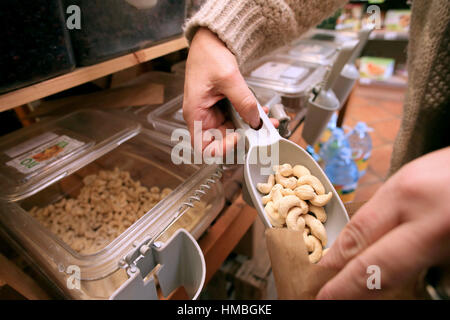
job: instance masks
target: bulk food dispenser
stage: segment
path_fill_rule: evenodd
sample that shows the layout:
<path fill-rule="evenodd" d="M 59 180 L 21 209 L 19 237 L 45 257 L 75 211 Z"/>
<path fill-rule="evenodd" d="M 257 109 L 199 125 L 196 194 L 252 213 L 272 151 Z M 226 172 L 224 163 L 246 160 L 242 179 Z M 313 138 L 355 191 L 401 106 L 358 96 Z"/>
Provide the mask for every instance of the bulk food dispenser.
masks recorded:
<path fill-rule="evenodd" d="M 308 109 L 305 120 L 302 136 L 309 145 L 314 145 L 322 133 L 333 113 L 339 110 L 343 103 L 339 100 L 334 91 L 335 86 L 339 87 L 338 83 L 343 69 L 357 49 L 360 42 L 358 38 L 354 38 L 339 36 L 341 37 L 335 42 L 339 43 L 338 52 L 332 64 L 327 66 L 327 73 L 321 84 L 316 88 L 314 93 L 310 98 L 308 102 Z M 313 34 L 309 39 L 319 39 L 328 38 L 336 39 L 337 36 L 327 34 L 326 32 L 324 37 L 321 30 Z M 347 97 L 354 83 L 346 83 L 346 87 L 338 88 L 341 97 L 346 94 Z"/>
<path fill-rule="evenodd" d="M 0 234 L 14 246 L 39 271 L 50 281 L 63 297 L 75 299 L 157 299 L 161 294 L 165 296 L 181 285 L 190 298 L 197 298 L 205 280 L 205 265 L 203 255 L 196 241 L 223 208 L 224 200 L 220 166 L 175 165 L 169 146 L 159 142 L 135 122 L 112 113 L 90 110 L 81 110 L 60 118 L 41 122 L 4 136 L 0 140 Z"/>
<path fill-rule="evenodd" d="M 373 25 L 365 25 L 360 31 L 356 32 L 345 31 L 347 32 L 329 30 L 315 29 L 311 30 L 307 35 L 305 41 L 315 41 L 327 46 L 333 45 L 337 45 L 354 40 L 359 40 L 359 41 L 347 63 L 343 68 L 338 78 L 333 86 L 333 91 L 340 102 L 341 106 L 346 102 L 354 85 L 359 78 L 359 71 L 355 65 L 355 61 L 360 55 L 369 38 L 370 35 L 374 27 Z"/>
<path fill-rule="evenodd" d="M 244 67 L 245 70 L 244 75 L 246 81 L 251 88 L 260 88 L 275 91 L 281 96 L 281 102 L 284 106 L 287 113 L 291 118 L 292 125 L 291 126 L 293 131 L 303 118 L 306 112 L 307 101 L 314 87 L 321 82 L 326 72 L 326 68 L 322 65 L 306 61 L 297 60 L 291 57 L 287 57 L 271 54 L 251 63 Z"/>

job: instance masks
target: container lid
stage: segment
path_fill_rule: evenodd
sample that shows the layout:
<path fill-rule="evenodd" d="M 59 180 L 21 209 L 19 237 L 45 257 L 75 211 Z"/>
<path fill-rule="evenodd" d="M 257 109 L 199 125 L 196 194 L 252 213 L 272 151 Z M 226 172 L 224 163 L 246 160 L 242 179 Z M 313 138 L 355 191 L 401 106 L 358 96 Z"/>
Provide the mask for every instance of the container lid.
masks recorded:
<path fill-rule="evenodd" d="M 268 107 L 269 109 L 274 105 L 280 103 L 281 103 L 281 97 L 276 91 L 269 89 L 261 87 L 255 86 L 250 86 L 251 91 L 253 92 L 256 98 L 261 105 L 264 106 Z"/>
<path fill-rule="evenodd" d="M 340 45 L 345 42 L 354 40 L 359 39 L 357 32 L 343 31 L 330 30 L 320 29 L 312 29 L 301 38 L 306 39 L 325 42 L 336 44 Z"/>
<path fill-rule="evenodd" d="M 245 78 L 249 85 L 262 87 L 274 90 L 285 96 L 297 97 L 307 95 L 310 90 L 321 81 L 325 74 L 325 67 L 320 65 L 304 61 L 300 61 L 292 58 L 273 55 L 264 57 L 256 62 L 247 69 L 252 71 L 246 73 Z"/>
<path fill-rule="evenodd" d="M 130 107 L 123 110 L 125 112 L 141 116 L 158 107 L 167 103 L 180 95 L 184 93 L 184 74 L 179 74 L 156 71 L 152 71 L 144 74 L 126 83 L 127 86 L 143 83 L 152 83 L 162 85 L 164 94 L 163 96 L 162 103 L 148 105 L 140 107 Z"/>
<path fill-rule="evenodd" d="M 156 131 L 160 131 L 170 135 L 172 134 L 173 130 L 180 128 L 187 129 L 187 125 L 183 117 L 182 104 L 183 106 L 183 95 L 178 96 L 167 103 L 163 105 L 148 113 L 147 118 L 147 122 L 151 124 Z"/>
<path fill-rule="evenodd" d="M 302 39 L 294 41 L 291 45 L 280 51 L 280 55 L 284 56 L 288 56 L 304 61 L 325 65 L 331 64 L 333 60 L 338 52 L 338 46 L 332 43 L 328 43 L 321 41 L 307 40 Z"/>
<path fill-rule="evenodd" d="M 97 158 L 139 133 L 140 125 L 133 121 L 121 118 L 113 114 L 96 110 L 81 110 L 58 119 L 37 123 L 0 138 L 0 198 L 11 201 L 17 201 L 33 194 Z"/>

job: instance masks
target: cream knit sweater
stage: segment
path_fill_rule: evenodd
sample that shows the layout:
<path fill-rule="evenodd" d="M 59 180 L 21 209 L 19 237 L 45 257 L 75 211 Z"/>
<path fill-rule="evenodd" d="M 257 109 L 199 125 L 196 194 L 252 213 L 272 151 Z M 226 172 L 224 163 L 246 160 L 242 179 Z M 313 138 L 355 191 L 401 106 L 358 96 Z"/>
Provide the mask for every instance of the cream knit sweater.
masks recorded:
<path fill-rule="evenodd" d="M 402 125 L 395 144 L 391 164 L 391 174 L 408 162 L 424 154 L 450 145 L 450 0 L 413 0 L 412 17 L 408 55 L 409 85 L 404 110 Z M 190 42 L 199 27 L 206 27 L 215 32 L 233 53 L 241 66 L 247 61 L 260 56 L 285 44 L 329 16 L 338 8 L 347 2 L 347 0 L 207 0 L 198 13 L 193 16 L 185 25 L 185 35 Z"/>
<path fill-rule="evenodd" d="M 218 35 L 236 57 L 241 66 L 248 60 L 261 56 L 287 43 L 305 31 L 316 25 L 329 16 L 348 0 L 208 0 L 197 13 L 185 25 L 185 36 L 190 42 L 199 27 L 206 27 Z"/>

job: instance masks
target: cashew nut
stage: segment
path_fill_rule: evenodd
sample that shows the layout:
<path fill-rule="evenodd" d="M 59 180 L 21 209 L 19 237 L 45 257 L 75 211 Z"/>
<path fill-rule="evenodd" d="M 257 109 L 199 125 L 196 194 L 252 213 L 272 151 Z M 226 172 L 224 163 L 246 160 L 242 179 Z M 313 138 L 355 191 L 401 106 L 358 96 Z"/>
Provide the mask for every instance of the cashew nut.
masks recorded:
<path fill-rule="evenodd" d="M 279 205 L 279 201 L 283 198 L 282 192 L 283 188 L 280 184 L 274 191 L 272 195 L 272 200 L 274 203 L 275 208 L 278 210 Z"/>
<path fill-rule="evenodd" d="M 285 219 L 280 216 L 276 210 L 272 201 L 269 201 L 265 207 L 265 211 L 271 223 L 274 227 L 282 228 L 284 226 L 285 220 Z"/>
<path fill-rule="evenodd" d="M 329 250 L 329 248 L 327 248 L 323 250 L 322 253 L 322 257 L 326 255 L 324 254 L 327 254 Z"/>
<path fill-rule="evenodd" d="M 291 177 L 289 178 L 282 176 L 279 172 L 275 174 L 276 183 L 279 184 L 280 184 L 285 188 L 294 189 L 297 185 L 297 180 L 295 177 Z"/>
<path fill-rule="evenodd" d="M 310 251 L 311 250 L 307 250 L 312 253 L 309 254 L 309 261 L 312 263 L 316 263 L 321 259 L 322 255 L 322 246 L 320 242 L 315 236 L 311 235 L 310 235 L 308 236 L 307 237 L 307 241 L 311 244 L 308 246 L 312 247 L 312 250 Z"/>
<path fill-rule="evenodd" d="M 268 195 L 262 197 L 262 201 L 263 205 L 265 205 L 270 201 L 272 201 L 273 196 L 274 192 L 278 190 L 282 190 L 283 188 L 283 186 L 279 184 L 276 184 L 272 189 Z"/>
<path fill-rule="evenodd" d="M 289 210 L 289 211 L 286 218 L 286 224 L 288 229 L 292 229 L 295 230 L 300 231 L 304 230 L 305 224 L 305 220 L 301 217 L 302 213 L 302 209 L 298 207 L 294 207 Z"/>
<path fill-rule="evenodd" d="M 306 175 L 311 175 L 310 171 L 305 167 L 301 165 L 295 165 L 293 169 L 293 175 L 299 178 Z"/>
<path fill-rule="evenodd" d="M 308 205 L 305 202 L 294 195 L 290 195 L 285 197 L 278 201 L 278 213 L 284 218 L 286 218 L 288 211 L 293 207 L 300 207 L 303 213 L 306 213 L 308 209 Z"/>
<path fill-rule="evenodd" d="M 305 184 L 309 185 L 314 189 L 318 196 L 319 195 L 323 195 L 325 192 L 324 186 L 323 185 L 318 178 L 312 175 L 304 175 L 306 176 L 301 176 L 297 181 L 297 186 L 305 185 Z"/>
<path fill-rule="evenodd" d="M 274 185 L 274 175 L 269 175 L 267 183 L 258 183 L 257 186 L 258 191 L 259 191 L 264 194 L 269 194 L 272 189 Z"/>
<path fill-rule="evenodd" d="M 157 186 L 144 186 L 138 181 L 132 179 L 130 173 L 116 168 L 112 170 L 100 170 L 96 173 L 88 175 L 83 178 L 83 184 L 78 193 L 71 198 L 64 198 L 43 208 L 34 207 L 30 210 L 30 214 L 59 237 L 76 251 L 82 254 L 89 254 L 94 253 L 101 249 L 145 214 L 161 200 L 173 191 L 168 188 L 161 188 Z M 63 185 L 61 185 L 62 191 L 66 191 Z M 201 217 L 200 213 L 196 215 Z"/>
<path fill-rule="evenodd" d="M 308 236 L 310 233 L 310 229 L 306 227 L 305 226 L 303 233 L 303 237 L 307 251 L 310 252 L 312 252 L 314 249 L 313 243 L 310 240 L 309 242 Z"/>
<path fill-rule="evenodd" d="M 313 188 L 309 185 L 305 184 L 305 185 L 298 186 L 298 187 L 294 189 L 295 195 L 301 199 L 304 200 L 309 200 L 313 199 L 316 195 Z"/>
<path fill-rule="evenodd" d="M 324 208 L 323 207 L 319 207 L 312 205 L 309 206 L 309 211 L 315 215 L 315 216 L 320 222 L 325 223 L 327 219 L 327 215 Z"/>
<path fill-rule="evenodd" d="M 330 192 L 327 194 L 317 195 L 312 199 L 310 201 L 311 204 L 318 207 L 322 207 L 324 206 L 330 201 L 332 197 L 332 193 Z"/>
<path fill-rule="evenodd" d="M 267 183 L 261 183 L 257 185 L 258 190 L 265 195 L 262 198 L 262 202 L 265 206 L 265 211 L 272 225 L 279 228 L 286 227 L 290 229 L 302 232 L 303 239 L 308 253 L 308 258 L 311 263 L 317 263 L 327 251 L 329 249 L 324 249 L 327 243 L 327 236 L 325 228 L 323 224 L 327 221 L 327 215 L 323 207 L 329 202 L 332 197 L 332 192 L 325 194 L 325 188 L 319 179 L 311 174 L 307 168 L 301 165 L 296 165 L 293 167 L 289 164 L 278 165 L 273 167 L 275 173 L 269 177 Z"/>
<path fill-rule="evenodd" d="M 307 214 L 306 214 L 301 217 L 305 220 L 305 224 L 310 228 L 311 232 L 311 234 L 318 238 L 321 242 L 323 247 L 325 247 L 327 243 L 327 236 L 326 231 L 322 223 L 317 219 L 311 215 Z"/>
<path fill-rule="evenodd" d="M 291 176 L 293 171 L 292 166 L 289 164 L 284 164 L 280 166 L 279 165 L 277 173 L 280 173 L 282 176 L 287 177 Z"/>
<path fill-rule="evenodd" d="M 285 188 L 282 190 L 281 191 L 283 195 L 284 196 L 291 195 L 295 195 L 295 193 L 292 189 L 286 188 Z"/>

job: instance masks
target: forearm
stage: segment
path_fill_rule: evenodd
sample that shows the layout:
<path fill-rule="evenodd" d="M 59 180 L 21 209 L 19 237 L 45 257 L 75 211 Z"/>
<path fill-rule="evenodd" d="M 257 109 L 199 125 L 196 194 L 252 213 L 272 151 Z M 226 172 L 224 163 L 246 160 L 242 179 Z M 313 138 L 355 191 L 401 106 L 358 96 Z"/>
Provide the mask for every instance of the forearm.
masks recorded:
<path fill-rule="evenodd" d="M 239 65 L 243 65 L 247 61 L 260 56 L 287 43 L 293 39 L 319 23 L 349 0 L 208 0 L 203 6 L 201 10 L 186 23 L 185 30 L 185 36 L 190 42 L 199 27 L 206 27 L 212 31 L 226 44 L 228 48 L 237 58 Z"/>

